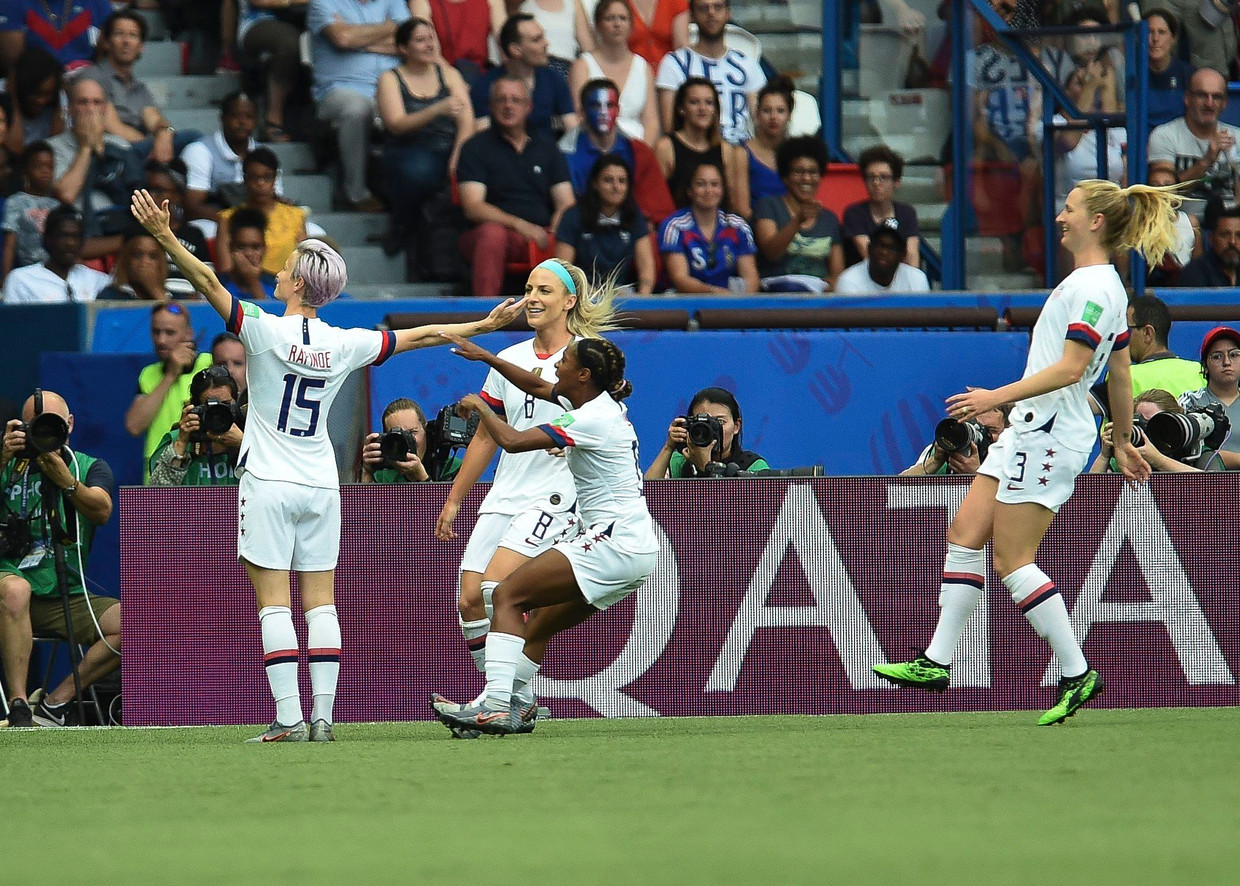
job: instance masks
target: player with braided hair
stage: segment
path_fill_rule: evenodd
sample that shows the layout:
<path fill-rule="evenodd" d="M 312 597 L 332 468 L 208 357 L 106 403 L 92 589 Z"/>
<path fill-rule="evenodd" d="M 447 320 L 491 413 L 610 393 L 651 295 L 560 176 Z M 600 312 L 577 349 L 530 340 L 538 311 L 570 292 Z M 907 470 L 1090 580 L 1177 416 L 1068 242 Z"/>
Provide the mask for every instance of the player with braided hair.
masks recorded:
<path fill-rule="evenodd" d="M 477 395 L 468 395 L 458 406 L 464 413 L 477 412 L 491 437 L 508 453 L 563 448 L 577 495 L 579 533 L 559 538 L 551 547 L 512 572 L 497 585 L 492 598 L 494 613 L 485 646 L 486 689 L 481 697 L 465 707 L 438 703 L 435 713 L 448 728 L 502 734 L 531 731 L 535 722 L 513 696 L 536 675 L 548 639 L 622 600 L 640 586 L 655 568 L 659 547 L 644 494 L 636 434 L 621 402 L 633 389 L 624 377 L 625 357 L 615 343 L 599 338 L 583 338 L 569 344 L 556 368 L 557 382 L 551 383 L 449 333 L 456 354 L 488 364 L 511 383 L 540 399 L 564 404 L 569 410 L 552 422 L 519 432 L 502 420 Z"/>

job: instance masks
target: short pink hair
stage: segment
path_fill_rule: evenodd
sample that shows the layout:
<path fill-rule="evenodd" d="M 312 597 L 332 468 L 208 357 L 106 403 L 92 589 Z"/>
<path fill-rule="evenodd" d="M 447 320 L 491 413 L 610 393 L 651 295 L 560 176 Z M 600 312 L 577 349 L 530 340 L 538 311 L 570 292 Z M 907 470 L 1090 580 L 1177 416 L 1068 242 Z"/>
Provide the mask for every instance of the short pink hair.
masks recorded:
<path fill-rule="evenodd" d="M 339 296 L 347 282 L 347 270 L 344 260 L 339 253 L 324 241 L 312 238 L 301 241 L 294 249 L 295 260 L 291 272 L 292 279 L 301 279 L 306 287 L 302 302 L 309 307 L 318 308 L 327 304 Z"/>

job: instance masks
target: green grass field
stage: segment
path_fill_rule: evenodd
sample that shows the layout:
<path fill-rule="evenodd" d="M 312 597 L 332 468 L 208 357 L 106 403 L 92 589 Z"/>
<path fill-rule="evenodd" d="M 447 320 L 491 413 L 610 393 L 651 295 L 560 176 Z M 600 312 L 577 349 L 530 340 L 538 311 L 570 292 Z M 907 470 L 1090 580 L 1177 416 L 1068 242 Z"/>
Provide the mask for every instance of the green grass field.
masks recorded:
<path fill-rule="evenodd" d="M 1063 727 L 1035 728 L 1036 713 L 562 721 L 541 724 L 534 735 L 460 742 L 432 724 L 340 725 L 335 745 L 243 745 L 252 728 L 0 731 L 0 759 L 5 775 L 6 882 L 69 878 L 92 883 L 805 883 L 1235 883 L 1240 853 L 1239 707 L 1222 709 L 1085 710 Z"/>

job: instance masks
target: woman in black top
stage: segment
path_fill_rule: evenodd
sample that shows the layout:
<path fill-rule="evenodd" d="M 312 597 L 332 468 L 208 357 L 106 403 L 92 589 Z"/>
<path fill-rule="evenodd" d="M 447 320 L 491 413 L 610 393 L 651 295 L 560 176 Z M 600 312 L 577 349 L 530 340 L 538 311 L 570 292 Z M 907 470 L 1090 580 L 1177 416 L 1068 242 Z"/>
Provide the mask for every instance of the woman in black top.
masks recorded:
<path fill-rule="evenodd" d="M 723 171 L 725 185 L 723 205 L 730 211 L 747 219 L 751 216 L 747 156 L 742 148 L 722 142 L 720 131 L 720 98 L 711 81 L 701 77 L 689 77 L 677 90 L 674 98 L 672 132 L 661 137 L 655 144 L 655 153 L 677 208 L 689 206 L 687 191 L 693 171 L 704 162 Z"/>
<path fill-rule="evenodd" d="M 585 271 L 592 285 L 597 286 L 612 277 L 615 286 L 635 286 L 638 294 L 652 294 L 655 281 L 655 264 L 648 224 L 634 200 L 631 187 L 631 173 L 623 158 L 616 154 L 606 154 L 596 160 L 589 173 L 586 190 L 580 201 L 565 212 L 556 230 L 555 257 L 579 266 Z"/>

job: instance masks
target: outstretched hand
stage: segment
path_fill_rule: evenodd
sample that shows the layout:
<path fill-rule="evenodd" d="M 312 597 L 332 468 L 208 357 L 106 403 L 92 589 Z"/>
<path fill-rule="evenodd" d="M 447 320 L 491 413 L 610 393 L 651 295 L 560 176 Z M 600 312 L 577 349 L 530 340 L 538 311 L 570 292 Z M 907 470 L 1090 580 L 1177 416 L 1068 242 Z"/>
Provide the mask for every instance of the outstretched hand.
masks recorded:
<path fill-rule="evenodd" d="M 1113 455 L 1122 474 L 1131 485 L 1135 486 L 1148 480 L 1151 472 L 1151 467 L 1135 446 L 1130 442 L 1117 443 L 1114 448 Z"/>
<path fill-rule="evenodd" d="M 491 356 L 490 352 L 455 334 L 447 332 L 440 332 L 441 336 L 452 344 L 451 352 L 472 361 L 482 361 Z"/>
<path fill-rule="evenodd" d="M 162 204 L 158 206 L 146 189 L 139 189 L 133 193 L 131 201 L 131 212 L 134 217 L 147 231 L 158 239 L 160 235 L 166 233 L 171 236 L 169 203 L 165 199 Z"/>
<path fill-rule="evenodd" d="M 509 298 L 493 308 L 484 321 L 485 331 L 493 331 L 505 328 L 516 319 L 523 312 L 526 299 L 523 297 L 519 299 Z"/>
<path fill-rule="evenodd" d="M 459 417 L 468 419 L 471 413 L 477 412 L 480 413 L 487 408 L 486 405 L 477 394 L 471 393 L 462 398 L 457 404 L 457 413 Z"/>
<path fill-rule="evenodd" d="M 973 388 L 965 392 L 953 395 L 947 399 L 946 403 L 948 415 L 958 421 L 965 421 L 998 407 L 1002 401 L 996 396 L 994 391 L 982 388 Z"/>

